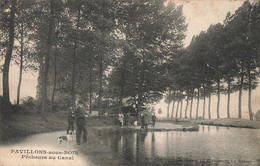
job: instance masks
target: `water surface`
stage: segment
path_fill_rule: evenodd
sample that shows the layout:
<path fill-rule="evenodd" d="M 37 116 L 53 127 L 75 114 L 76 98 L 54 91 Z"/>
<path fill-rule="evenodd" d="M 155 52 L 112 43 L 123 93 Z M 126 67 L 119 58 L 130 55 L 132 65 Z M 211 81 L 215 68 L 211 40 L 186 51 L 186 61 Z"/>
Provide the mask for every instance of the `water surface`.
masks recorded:
<path fill-rule="evenodd" d="M 125 160 L 125 165 L 260 165 L 260 130 L 256 129 L 249 129 L 225 127 L 207 126 L 202 125 L 198 132 L 184 132 L 180 131 L 178 132 L 174 131 L 164 132 L 146 132 L 132 133 L 124 135 L 120 135 L 116 134 L 112 136 L 103 138 L 106 145 L 110 147 L 114 154 Z"/>

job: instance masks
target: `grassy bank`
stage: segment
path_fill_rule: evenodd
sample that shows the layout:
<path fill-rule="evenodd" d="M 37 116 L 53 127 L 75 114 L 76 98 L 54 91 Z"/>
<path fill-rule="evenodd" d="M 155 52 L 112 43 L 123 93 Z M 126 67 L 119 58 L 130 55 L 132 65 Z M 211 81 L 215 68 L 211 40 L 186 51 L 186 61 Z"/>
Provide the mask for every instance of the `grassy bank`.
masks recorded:
<path fill-rule="evenodd" d="M 62 113 L 59 113 L 46 115 L 46 119 L 45 119 L 40 115 L 36 113 L 23 114 L 21 113 L 2 113 L 1 115 L 0 128 L 0 143 L 4 143 L 16 141 L 29 135 L 39 133 L 54 131 L 65 130 L 67 126 L 66 114 Z"/>
<path fill-rule="evenodd" d="M 0 143 L 5 143 L 18 141 L 20 139 L 24 138 L 29 135 L 34 134 L 47 132 L 56 131 L 66 130 L 68 125 L 67 118 L 67 113 L 65 112 L 59 112 L 51 114 L 46 115 L 46 118 L 43 118 L 40 114 L 36 113 L 15 113 L 3 112 L 5 113 L 1 113 L 0 126 Z M 96 127 L 105 126 L 109 126 L 114 125 L 114 117 L 88 117 L 87 119 L 86 117 L 87 127 L 95 126 Z"/>
<path fill-rule="evenodd" d="M 67 113 L 62 111 L 56 113 L 47 115 L 45 121 L 42 116 L 36 113 L 29 113 L 25 114 L 19 113 L 2 113 L 0 117 L 1 117 L 0 126 L 0 143 L 13 142 L 32 134 L 42 133 L 46 132 L 66 130 L 67 126 Z M 181 127 L 170 129 L 172 131 L 198 131 L 198 124 L 221 126 L 235 127 L 246 128 L 260 129 L 260 121 L 252 121 L 244 119 L 229 119 L 225 118 L 221 119 L 208 119 L 204 120 L 188 119 L 179 119 L 176 123 L 175 119 L 166 118 L 156 120 L 160 122 L 172 123 L 181 126 Z M 128 128 L 121 128 L 114 125 L 115 119 L 114 117 L 106 117 L 89 117 L 86 119 L 87 123 L 87 128 L 92 128 L 96 134 L 101 135 L 101 133 L 113 133 L 121 134 L 135 132 L 139 132 L 140 129 L 132 127 Z M 147 131 L 167 131 L 160 129 L 153 129 L 149 127 Z"/>
<path fill-rule="evenodd" d="M 234 127 L 241 128 L 245 128 L 260 129 L 260 121 L 251 121 L 246 119 L 230 118 L 222 118 L 218 119 L 214 119 L 198 120 L 191 120 L 194 122 L 198 124 L 206 125 L 221 126 Z"/>
<path fill-rule="evenodd" d="M 205 120 L 199 119 L 185 119 L 179 118 L 177 123 L 175 118 L 161 118 L 157 120 L 163 122 L 170 122 L 183 125 L 184 126 L 189 124 L 190 123 L 194 123 L 202 125 L 222 126 L 230 127 L 245 128 L 260 129 L 260 121 L 252 121 L 247 119 L 231 118 L 210 119 L 203 119 Z"/>
<path fill-rule="evenodd" d="M 43 118 L 40 114 L 36 113 L 1 113 L 0 130 L 0 143 L 13 142 L 32 134 L 34 134 L 55 131 L 66 130 L 67 126 L 67 112 L 56 112 L 58 113 L 50 114 L 46 115 L 46 118 Z M 97 132 L 125 134 L 124 133 L 138 132 L 140 129 L 132 127 L 128 128 L 124 127 L 124 128 L 119 127 L 114 125 L 115 117 L 109 117 L 98 116 L 94 117 L 90 117 L 86 118 L 87 128 L 94 128 Z M 177 124 L 182 126 L 177 128 L 171 129 L 167 129 L 170 131 L 197 131 L 198 129 L 197 124 L 189 122 L 182 122 Z M 153 128 L 155 129 L 149 127 L 147 131 L 168 131 L 165 129 L 159 129 Z M 174 123 L 174 121 L 168 120 L 163 122 L 167 122 Z"/>

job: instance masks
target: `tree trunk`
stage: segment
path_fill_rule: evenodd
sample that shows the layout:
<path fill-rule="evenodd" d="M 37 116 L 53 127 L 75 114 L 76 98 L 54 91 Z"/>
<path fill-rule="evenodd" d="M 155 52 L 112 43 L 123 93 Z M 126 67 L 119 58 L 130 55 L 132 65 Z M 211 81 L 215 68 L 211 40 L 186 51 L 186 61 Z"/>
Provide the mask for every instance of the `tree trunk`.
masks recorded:
<path fill-rule="evenodd" d="M 183 99 L 181 99 L 181 103 L 180 112 L 180 118 L 182 118 L 182 111 L 183 103 Z"/>
<path fill-rule="evenodd" d="M 198 113 L 199 105 L 200 93 L 200 89 L 198 88 L 197 102 L 196 115 L 196 119 L 198 119 Z"/>
<path fill-rule="evenodd" d="M 120 88 L 119 103 L 119 113 L 122 113 L 123 100 L 125 85 L 125 72 L 122 68 L 121 75 Z M 138 111 L 139 113 L 139 109 L 138 107 Z"/>
<path fill-rule="evenodd" d="M 102 109 L 101 103 L 102 97 L 102 93 L 103 89 L 102 91 L 103 77 L 103 59 L 101 55 L 100 59 L 99 68 L 100 66 L 99 73 L 99 90 L 98 95 L 99 93 L 98 98 L 98 114 L 101 115 L 103 114 Z"/>
<path fill-rule="evenodd" d="M 248 79 L 249 83 L 248 87 L 249 85 L 248 90 L 248 102 L 249 116 L 251 121 L 253 121 L 253 116 L 251 104 L 251 93 L 252 89 L 251 80 L 251 73 L 250 64 L 248 67 Z"/>
<path fill-rule="evenodd" d="M 173 102 L 172 109 L 171 118 L 173 118 L 174 111 L 175 103 L 175 99 Z"/>
<path fill-rule="evenodd" d="M 252 80 L 251 75 L 251 70 L 250 61 L 249 59 L 249 63 L 247 67 L 248 75 L 248 85 L 249 83 L 248 88 L 248 103 L 249 117 L 252 122 L 253 120 L 253 114 L 251 104 L 252 83 L 250 82 L 252 81 L 251 78 Z M 252 15 L 253 9 L 254 8 L 250 7 L 250 11 L 248 25 L 248 35 L 247 42 L 250 46 L 251 41 L 250 43 L 250 40 L 252 28 Z M 251 60 L 250 56 L 249 57 Z"/>
<path fill-rule="evenodd" d="M 57 73 L 57 66 L 56 62 L 57 58 L 57 43 L 55 47 L 54 60 L 54 76 L 53 89 L 52 93 L 51 106 L 51 112 L 54 112 L 54 103 L 55 97 L 56 87 Z"/>
<path fill-rule="evenodd" d="M 193 100 L 194 90 L 193 90 L 191 95 L 191 99 L 190 112 L 190 118 L 192 118 L 192 114 Z"/>
<path fill-rule="evenodd" d="M 227 108 L 227 118 L 230 118 L 230 94 L 231 92 L 230 91 L 231 81 L 229 77 L 228 79 L 228 95 Z"/>
<path fill-rule="evenodd" d="M 47 110 L 47 85 L 48 77 L 49 63 L 50 53 L 52 45 L 52 37 L 53 29 L 54 17 L 53 19 L 54 11 L 54 0 L 51 0 L 50 3 L 50 11 L 51 17 L 49 19 L 48 38 L 47 36 L 47 52 L 45 58 L 44 71 L 43 78 L 43 82 L 42 89 L 43 87 L 42 94 L 42 114 L 45 114 Z"/>
<path fill-rule="evenodd" d="M 180 101 L 178 99 L 178 102 L 176 112 L 176 117 L 175 115 L 176 119 L 178 115 L 179 105 Z"/>
<path fill-rule="evenodd" d="M 24 42 L 23 38 L 24 34 L 23 23 L 21 23 L 21 39 L 20 44 L 21 42 L 20 57 L 20 67 L 19 76 L 19 80 L 17 92 L 17 105 L 19 105 L 20 97 L 20 91 L 22 79 L 23 66 L 23 62 L 24 46 Z"/>
<path fill-rule="evenodd" d="M 176 91 L 174 91 L 173 98 L 173 103 L 172 107 L 171 118 L 173 118 L 174 111 L 175 101 L 175 97 Z"/>
<path fill-rule="evenodd" d="M 16 9 L 16 0 L 12 0 L 11 3 L 10 17 L 9 26 L 9 39 L 6 56 L 5 57 L 5 61 L 3 67 L 3 102 L 7 104 L 10 104 L 9 84 L 9 70 L 12 53 L 13 49 L 14 41 L 14 24 Z"/>
<path fill-rule="evenodd" d="M 169 99 L 167 109 L 167 118 L 169 118 L 169 109 L 170 105 L 171 101 L 170 103 L 171 94 L 171 90 L 169 90 Z"/>
<path fill-rule="evenodd" d="M 238 118 L 242 118 L 242 106 L 241 108 L 242 100 L 242 92 L 243 88 L 242 90 L 243 86 L 244 76 L 244 69 L 243 65 L 244 65 L 242 61 L 241 71 L 242 69 L 241 73 L 240 84 L 239 91 L 239 95 L 238 110 Z"/>
<path fill-rule="evenodd" d="M 167 118 L 169 118 L 169 111 L 170 103 L 172 102 L 168 101 L 167 110 Z"/>
<path fill-rule="evenodd" d="M 211 110 L 210 112 L 211 106 L 211 93 L 209 93 L 209 97 L 208 110 L 208 114 L 210 120 L 211 118 Z"/>
<path fill-rule="evenodd" d="M 89 73 L 89 112 L 91 115 L 92 109 L 92 58 L 90 58 Z"/>
<path fill-rule="evenodd" d="M 189 97 L 187 97 L 186 103 L 185 114 L 185 118 L 187 118 L 187 111 L 189 103 L 188 100 L 189 102 Z"/>
<path fill-rule="evenodd" d="M 73 62 L 72 77 L 72 85 L 71 89 L 72 105 L 75 110 L 75 99 L 76 101 L 75 97 L 76 93 L 75 91 L 76 75 L 76 69 L 77 59 L 77 55 L 78 39 L 78 33 L 79 29 L 80 17 L 81 8 L 81 4 L 79 2 L 78 7 L 77 19 L 76 30 L 76 35 L 74 43 L 74 47 Z"/>
<path fill-rule="evenodd" d="M 206 97 L 205 90 L 205 86 L 203 83 L 203 121 L 205 118 L 205 109 Z"/>
<path fill-rule="evenodd" d="M 219 112 L 220 98 L 220 80 L 218 80 L 217 86 L 218 90 L 217 95 L 218 95 L 217 108 L 217 118 L 220 118 Z"/>

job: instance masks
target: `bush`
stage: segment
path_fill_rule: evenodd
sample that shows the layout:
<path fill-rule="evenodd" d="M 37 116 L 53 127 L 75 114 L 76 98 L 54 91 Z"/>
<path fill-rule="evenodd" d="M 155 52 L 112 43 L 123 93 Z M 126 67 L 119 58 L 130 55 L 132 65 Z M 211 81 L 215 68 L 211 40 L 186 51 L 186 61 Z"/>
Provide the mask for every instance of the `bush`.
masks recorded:
<path fill-rule="evenodd" d="M 0 105 L 1 109 L 0 109 L 2 113 L 12 114 L 13 113 L 20 113 L 24 110 L 23 109 L 22 107 L 17 105 L 13 105 L 12 103 L 8 102 L 4 102 L 3 98 L 4 97 L 0 96 Z"/>
<path fill-rule="evenodd" d="M 29 96 L 28 97 L 22 98 L 21 101 L 21 108 L 22 106 L 24 110 L 29 111 L 36 111 L 39 105 L 39 104 L 33 97 Z"/>

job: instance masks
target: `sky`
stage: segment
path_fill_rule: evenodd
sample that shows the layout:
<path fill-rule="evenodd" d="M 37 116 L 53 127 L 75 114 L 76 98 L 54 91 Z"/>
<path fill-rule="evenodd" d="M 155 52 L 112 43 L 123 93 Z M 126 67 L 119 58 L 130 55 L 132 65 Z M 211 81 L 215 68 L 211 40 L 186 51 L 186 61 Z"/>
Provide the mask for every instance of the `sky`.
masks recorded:
<path fill-rule="evenodd" d="M 230 12 L 232 13 L 239 7 L 243 4 L 244 0 L 189 0 L 172 0 L 178 5 L 183 5 L 183 13 L 186 18 L 186 22 L 188 23 L 188 28 L 186 34 L 186 38 L 184 42 L 185 47 L 188 46 L 193 36 L 199 34 L 203 30 L 205 31 L 211 24 L 222 23 L 225 18 L 227 13 Z M 23 74 L 23 77 L 21 91 L 21 97 L 31 96 L 34 97 L 36 96 L 36 92 L 37 80 L 38 74 L 33 72 L 27 72 Z M 10 78 L 9 82 L 11 103 L 16 99 L 18 80 L 19 74 L 19 68 L 12 64 L 10 68 Z M 258 109 L 260 109 L 260 104 L 256 101 L 260 99 L 260 87 L 258 87 L 257 90 L 254 90 L 252 99 L 253 109 L 254 113 Z M 233 94 L 231 97 L 231 105 L 233 109 L 231 111 L 231 116 L 237 116 L 237 94 Z M 167 105 L 162 101 L 155 105 L 155 109 L 161 108 L 165 116 Z M 247 109 L 247 93 L 243 93 L 243 110 Z M 225 104 L 226 96 L 222 95 L 221 109 L 225 110 L 226 105 Z M 212 101 L 212 107 L 215 107 L 216 103 L 216 100 L 213 96 Z M 220 114 L 222 117 L 226 116 L 226 112 L 221 110 Z M 0 80 L 1 96 L 2 94 L 2 77 L 1 75 Z M 243 117 L 248 117 L 248 113 L 245 111 L 243 113 Z M 2 60 L 0 57 L 1 62 L 0 64 L 3 64 Z M 213 118 L 215 115 L 213 112 Z M 201 103 L 202 106 L 202 100 Z M 196 104 L 193 105 L 196 106 Z"/>
<path fill-rule="evenodd" d="M 186 18 L 186 22 L 188 23 L 188 27 L 186 35 L 186 39 L 184 41 L 184 46 L 188 46 L 193 36 L 194 35 L 198 35 L 202 30 L 206 31 L 211 24 L 222 23 L 226 16 L 226 15 L 229 11 L 232 13 L 243 4 L 244 0 L 214 0 L 198 0 L 186 1 L 176 0 L 178 1 L 173 1 L 178 5 L 183 5 L 183 13 Z"/>

